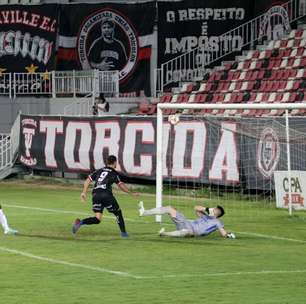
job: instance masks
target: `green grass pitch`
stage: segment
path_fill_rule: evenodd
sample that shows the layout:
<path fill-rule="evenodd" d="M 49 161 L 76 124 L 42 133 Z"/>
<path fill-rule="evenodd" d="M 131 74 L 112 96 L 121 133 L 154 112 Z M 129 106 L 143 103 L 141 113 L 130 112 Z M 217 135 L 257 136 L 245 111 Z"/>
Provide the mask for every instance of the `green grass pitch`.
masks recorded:
<path fill-rule="evenodd" d="M 237 240 L 223 239 L 216 233 L 204 238 L 176 239 L 161 238 L 156 235 L 161 226 L 154 222 L 154 218 L 138 218 L 137 202 L 142 199 L 147 207 L 154 207 L 154 196 L 142 195 L 137 199 L 124 194 L 116 194 L 125 216 L 130 239 L 120 239 L 117 225 L 111 215 L 107 214 L 101 224 L 89 227 L 82 227 L 76 237 L 71 235 L 71 225 L 76 217 L 83 217 L 90 214 L 91 204 L 83 205 L 79 200 L 80 188 L 56 186 L 49 187 L 33 184 L 17 184 L 13 182 L 1 182 L 0 187 L 0 201 L 12 227 L 20 231 L 19 236 L 6 236 L 0 233 L 0 303 L 10 304 L 99 303 L 199 303 L 296 304 L 306 303 L 306 229 L 305 212 L 289 218 L 285 210 L 258 207 L 254 204 L 246 209 L 242 202 L 223 202 L 228 212 L 223 220 L 227 229 L 237 233 Z M 167 219 L 165 226 L 169 231 L 172 227 Z M 183 202 L 184 210 L 192 209 L 193 202 L 188 209 Z"/>

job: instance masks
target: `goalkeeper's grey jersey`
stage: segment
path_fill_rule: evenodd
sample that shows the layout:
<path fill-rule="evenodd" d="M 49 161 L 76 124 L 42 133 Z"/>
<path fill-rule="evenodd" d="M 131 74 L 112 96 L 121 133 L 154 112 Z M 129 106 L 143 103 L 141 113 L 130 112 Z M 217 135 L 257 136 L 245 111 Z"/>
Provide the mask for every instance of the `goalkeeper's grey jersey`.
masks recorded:
<path fill-rule="evenodd" d="M 207 215 L 203 215 L 202 217 L 196 220 L 192 221 L 191 222 L 192 228 L 195 235 L 207 235 L 215 231 L 220 228 L 224 228 L 224 224 L 219 220 L 213 217 L 211 217 Z"/>

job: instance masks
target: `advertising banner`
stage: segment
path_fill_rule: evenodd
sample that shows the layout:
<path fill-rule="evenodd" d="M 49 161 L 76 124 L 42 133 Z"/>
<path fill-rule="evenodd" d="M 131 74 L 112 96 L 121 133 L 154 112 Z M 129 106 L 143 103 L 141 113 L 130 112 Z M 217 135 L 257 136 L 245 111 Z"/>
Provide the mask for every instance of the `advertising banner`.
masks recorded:
<path fill-rule="evenodd" d="M 306 171 L 290 171 L 290 182 L 289 179 L 289 175 L 287 171 L 275 171 L 274 174 L 275 183 L 276 203 L 277 208 L 289 208 L 289 200 L 290 184 L 291 186 L 291 201 L 293 209 L 306 209 L 305 201 L 306 191 Z"/>

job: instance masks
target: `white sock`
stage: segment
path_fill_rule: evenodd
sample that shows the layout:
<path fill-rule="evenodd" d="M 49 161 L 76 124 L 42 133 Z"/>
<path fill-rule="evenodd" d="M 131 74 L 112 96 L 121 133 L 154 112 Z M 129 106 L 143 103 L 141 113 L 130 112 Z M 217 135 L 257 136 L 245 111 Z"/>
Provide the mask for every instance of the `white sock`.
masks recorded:
<path fill-rule="evenodd" d="M 191 236 L 193 235 L 192 231 L 185 229 L 181 229 L 183 230 L 178 230 L 169 232 L 165 232 L 165 231 L 159 234 L 162 236 L 179 237 Z"/>
<path fill-rule="evenodd" d="M 8 231 L 9 229 L 9 228 L 6 216 L 5 215 L 2 210 L 1 208 L 0 211 L 0 222 L 4 230 L 4 231 Z"/>
<path fill-rule="evenodd" d="M 143 216 L 156 215 L 161 215 L 165 214 L 170 213 L 171 209 L 171 207 L 160 207 L 151 209 L 148 210 L 144 210 L 143 215 Z"/>

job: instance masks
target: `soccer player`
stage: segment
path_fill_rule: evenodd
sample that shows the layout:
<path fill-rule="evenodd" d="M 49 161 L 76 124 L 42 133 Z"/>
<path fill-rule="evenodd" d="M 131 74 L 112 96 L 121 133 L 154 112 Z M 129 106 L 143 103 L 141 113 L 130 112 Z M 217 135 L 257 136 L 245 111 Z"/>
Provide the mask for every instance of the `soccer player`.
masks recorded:
<path fill-rule="evenodd" d="M 130 191 L 124 183 L 120 179 L 119 175 L 115 169 L 117 165 L 117 159 L 114 155 L 110 155 L 107 159 L 107 166 L 94 172 L 88 176 L 84 183 L 83 190 L 81 194 L 81 200 L 86 203 L 86 197 L 87 191 L 89 186 L 92 181 L 95 183 L 92 193 L 92 202 L 93 206 L 92 209 L 96 216 L 87 218 L 81 220 L 77 218 L 73 226 L 72 231 L 74 234 L 78 231 L 81 226 L 86 225 L 100 224 L 103 214 L 104 208 L 106 208 L 110 213 L 114 214 L 117 220 L 121 233 L 121 237 L 128 237 L 128 233 L 126 231 L 125 224 L 122 212 L 116 199 L 113 195 L 112 190 L 112 184 L 116 183 L 120 189 L 124 192 L 137 196 L 138 193 Z"/>
<path fill-rule="evenodd" d="M 143 202 L 139 202 L 139 215 L 142 216 L 159 215 L 168 214 L 176 226 L 176 230 L 174 231 L 166 232 L 164 228 L 161 229 L 159 233 L 160 236 L 178 237 L 197 236 L 204 236 L 218 230 L 221 236 L 229 238 L 235 238 L 235 234 L 225 231 L 223 223 L 218 219 L 226 213 L 221 205 L 214 208 L 209 208 L 202 206 L 195 206 L 195 211 L 198 217 L 196 220 L 192 220 L 186 219 L 184 215 L 175 209 L 170 206 L 155 208 L 148 210 L 144 209 Z"/>
<path fill-rule="evenodd" d="M 1 204 L 0 206 L 0 222 L 4 230 L 4 234 L 10 235 L 14 235 L 18 233 L 18 231 L 10 228 L 8 224 L 7 218 L 6 217 L 2 209 Z"/>

